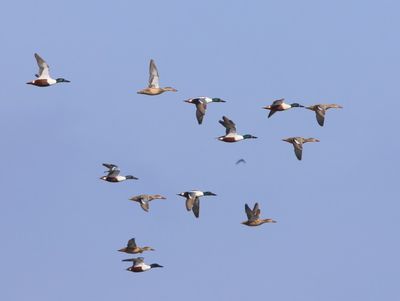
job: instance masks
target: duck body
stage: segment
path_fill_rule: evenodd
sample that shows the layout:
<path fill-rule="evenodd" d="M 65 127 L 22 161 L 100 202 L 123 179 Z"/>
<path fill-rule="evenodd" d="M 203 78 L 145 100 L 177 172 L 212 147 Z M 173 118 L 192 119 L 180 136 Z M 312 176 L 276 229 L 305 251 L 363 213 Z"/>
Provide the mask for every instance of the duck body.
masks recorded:
<path fill-rule="evenodd" d="M 137 91 L 138 94 L 143 94 L 153 96 L 161 94 L 168 91 L 177 92 L 176 88 L 168 87 L 161 88 L 159 84 L 159 75 L 158 70 L 153 59 L 150 60 L 149 71 L 149 82 L 148 87 Z"/>
<path fill-rule="evenodd" d="M 125 270 L 138 273 L 139 272 L 144 272 L 149 270 L 153 268 L 160 268 L 164 267 L 156 263 L 152 264 L 148 264 L 144 263 L 144 258 L 142 257 L 137 257 L 139 258 L 124 259 L 123 262 L 133 262 L 133 265 Z"/>
<path fill-rule="evenodd" d="M 269 118 L 276 112 L 280 111 L 284 111 L 295 107 L 304 107 L 304 106 L 297 103 L 288 104 L 284 102 L 284 98 L 276 100 L 270 105 L 262 108 L 265 109 L 270 110 L 268 117 Z"/>
<path fill-rule="evenodd" d="M 39 69 L 38 75 L 37 73 L 36 75 L 37 79 L 30 81 L 25 84 L 28 84 L 33 85 L 39 87 L 47 87 L 53 85 L 57 83 L 69 83 L 70 81 L 63 78 L 59 78 L 55 79 L 51 78 L 49 70 L 50 69 L 48 64 L 36 53 L 34 55 L 36 59 Z"/>

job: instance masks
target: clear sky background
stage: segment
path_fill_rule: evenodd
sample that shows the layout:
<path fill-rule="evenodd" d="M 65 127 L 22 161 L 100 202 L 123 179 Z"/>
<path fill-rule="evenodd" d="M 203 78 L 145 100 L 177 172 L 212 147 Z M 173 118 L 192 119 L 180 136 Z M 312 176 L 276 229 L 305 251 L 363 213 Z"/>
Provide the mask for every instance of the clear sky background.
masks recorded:
<path fill-rule="evenodd" d="M 398 176 L 400 147 L 398 129 L 400 26 L 398 1 L 203 1 L 10 1 L 2 3 L 0 19 L 2 65 L 0 97 L 1 172 L 0 233 L 1 239 L 0 300 L 118 300 L 139 298 L 143 300 L 243 300 L 247 298 L 299 301 L 361 300 L 365 301 L 394 300 L 399 296 L 400 265 Z M 268 112 L 260 108 L 281 97 L 306 105 L 318 103 L 340 103 L 345 109 L 328 111 L 325 126 L 319 127 L 312 111 L 295 109 L 266 118 Z M 129 264 L 120 261 L 131 256 L 118 252 L 132 236 L 139 245 L 150 245 L 157 251 L 144 253 L 145 261 L 166 266 L 139 275 L 125 271 Z M 72 83 L 40 88 L 24 84 L 38 71 L 33 52 L 37 52 L 50 64 L 52 76 L 68 78 Z M 152 57 L 157 62 L 162 86 L 172 86 L 180 91 L 153 97 L 135 94 L 147 85 L 149 61 Z M 240 133 L 256 135 L 259 139 L 227 144 L 215 140 L 225 132 L 217 121 L 223 114 L 234 120 Z M 184 199 L 175 194 L 195 188 L 212 191 L 219 196 L 202 198 L 199 220 L 185 210 Z M 260 202 L 263 216 L 276 219 L 279 223 L 250 228 L 240 224 L 245 218 L 244 203 Z M 194 106 L 184 103 L 184 99 L 203 95 L 223 98 L 227 103 L 210 104 L 201 127 L 196 123 Z M 140 180 L 114 184 L 101 181 L 103 161 L 119 165 L 123 173 L 137 176 Z M 302 162 L 296 159 L 291 145 L 280 140 L 292 136 L 317 137 L 322 142 L 305 144 Z M 141 193 L 161 193 L 168 199 L 152 201 L 149 214 L 128 198 Z M 246 158 L 247 165 L 234 165 L 238 158 Z"/>

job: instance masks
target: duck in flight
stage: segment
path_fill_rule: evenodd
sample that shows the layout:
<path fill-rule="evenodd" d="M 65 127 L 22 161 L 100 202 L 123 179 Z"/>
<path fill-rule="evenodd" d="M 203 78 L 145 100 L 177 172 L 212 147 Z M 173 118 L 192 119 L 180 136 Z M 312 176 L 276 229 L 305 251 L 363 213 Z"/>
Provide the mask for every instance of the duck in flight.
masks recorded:
<path fill-rule="evenodd" d="M 236 127 L 235 123 L 231 120 L 229 119 L 225 116 L 223 116 L 221 121 L 219 119 L 219 123 L 226 128 L 226 134 L 225 136 L 221 136 L 217 138 L 218 140 L 230 143 L 237 142 L 246 139 L 254 139 L 258 138 L 249 134 L 243 135 L 241 135 L 237 134 Z"/>
<path fill-rule="evenodd" d="M 145 263 L 143 257 L 139 257 L 137 258 L 133 258 L 121 260 L 124 262 L 131 262 L 133 263 L 132 266 L 126 269 L 127 271 L 136 272 L 144 272 L 149 270 L 153 268 L 160 268 L 164 267 L 156 263 L 150 264 L 150 265 Z"/>
<path fill-rule="evenodd" d="M 241 223 L 248 226 L 257 226 L 261 225 L 265 223 L 276 223 L 276 221 L 272 219 L 268 218 L 269 219 L 260 219 L 260 211 L 258 203 L 255 203 L 255 204 L 252 211 L 249 206 L 246 203 L 245 206 L 245 210 L 248 220 Z"/>
<path fill-rule="evenodd" d="M 182 192 L 176 195 L 178 195 L 186 198 L 186 207 L 187 211 L 191 211 L 192 210 L 196 218 L 200 217 L 199 216 L 200 205 L 199 198 L 203 196 L 216 196 L 216 194 L 212 192 L 207 191 L 205 192 L 198 190 L 192 190 L 190 191 Z"/>
<path fill-rule="evenodd" d="M 145 251 L 154 251 L 154 249 L 150 247 L 147 246 L 143 247 L 139 247 L 136 245 L 135 238 L 133 238 L 129 240 L 126 247 L 118 250 L 118 251 L 123 252 L 130 254 L 133 254 L 142 253 Z"/>
<path fill-rule="evenodd" d="M 337 104 L 316 104 L 305 108 L 314 111 L 316 114 L 316 118 L 318 123 L 322 128 L 323 124 L 324 126 L 325 114 L 328 109 L 335 108 L 343 108 L 343 107 Z"/>
<path fill-rule="evenodd" d="M 59 78 L 55 79 L 51 78 L 49 71 L 49 66 L 36 52 L 34 55 L 36 59 L 37 63 L 39 67 L 39 73 L 34 75 L 38 78 L 36 79 L 26 83 L 32 85 L 40 87 L 45 87 L 56 84 L 57 83 L 63 83 L 61 82 L 69 83 L 70 81 L 63 78 Z"/>
<path fill-rule="evenodd" d="M 149 202 L 155 199 L 167 199 L 163 196 L 158 194 L 153 195 L 145 194 L 140 194 L 142 195 L 135 196 L 129 199 L 131 200 L 139 203 L 142 209 L 147 212 L 149 211 Z"/>
<path fill-rule="evenodd" d="M 208 103 L 217 102 L 227 102 L 219 98 L 203 97 L 195 97 L 197 98 L 192 98 L 185 100 L 185 102 L 196 105 L 196 116 L 198 123 L 198 124 L 202 124 L 203 118 L 206 112 L 207 106 Z"/>
<path fill-rule="evenodd" d="M 283 111 L 296 107 L 304 107 L 304 106 L 297 103 L 287 104 L 284 102 L 284 98 L 276 100 L 271 105 L 263 107 L 263 109 L 271 110 L 268 116 L 269 119 L 275 112 L 279 111 Z"/>
<path fill-rule="evenodd" d="M 237 159 L 236 165 L 241 164 L 239 163 L 244 163 L 244 164 L 248 162 L 244 161 L 246 160 L 242 158 L 238 160 Z"/>
<path fill-rule="evenodd" d="M 164 92 L 168 91 L 177 92 L 177 90 L 171 87 L 160 88 L 159 83 L 159 76 L 157 68 L 153 59 L 150 60 L 149 72 L 150 74 L 149 79 L 149 83 L 148 87 L 137 92 L 138 94 L 153 95 L 158 95 Z"/>
<path fill-rule="evenodd" d="M 109 182 L 113 182 L 113 183 L 117 182 L 121 182 L 130 179 L 138 180 L 138 178 L 131 175 L 124 176 L 118 175 L 120 174 L 120 170 L 117 165 L 106 163 L 101 164 L 107 168 L 108 168 L 108 170 L 104 172 L 109 173 L 105 176 L 103 176 L 99 179 Z"/>
<path fill-rule="evenodd" d="M 309 138 L 295 137 L 292 137 L 284 139 L 281 140 L 290 143 L 294 146 L 294 151 L 296 156 L 299 161 L 300 159 L 301 161 L 302 157 L 303 144 L 309 142 L 319 142 L 321 141 L 315 138 Z"/>

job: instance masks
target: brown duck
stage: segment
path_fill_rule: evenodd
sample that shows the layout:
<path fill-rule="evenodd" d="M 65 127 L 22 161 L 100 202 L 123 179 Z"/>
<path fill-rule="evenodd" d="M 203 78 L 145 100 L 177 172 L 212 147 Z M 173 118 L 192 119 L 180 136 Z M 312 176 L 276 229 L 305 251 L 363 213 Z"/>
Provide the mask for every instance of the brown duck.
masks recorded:
<path fill-rule="evenodd" d="M 149 77 L 149 83 L 148 87 L 137 92 L 139 94 L 151 95 L 151 96 L 160 94 L 167 91 L 177 92 L 177 90 L 171 87 L 160 88 L 159 83 L 159 76 L 157 68 L 153 59 L 151 59 L 149 69 L 150 76 Z"/>
<path fill-rule="evenodd" d="M 245 210 L 248 220 L 241 223 L 248 226 L 257 226 L 261 225 L 265 223 L 276 223 L 276 221 L 272 219 L 268 218 L 269 219 L 261 219 L 259 218 L 260 214 L 260 211 L 258 203 L 255 203 L 255 204 L 252 211 L 249 206 L 246 203 L 245 206 Z"/>
<path fill-rule="evenodd" d="M 147 212 L 149 211 L 149 202 L 155 199 L 167 199 L 163 196 L 158 194 L 153 195 L 145 194 L 140 194 L 142 195 L 135 196 L 130 198 L 130 200 L 134 201 L 139 203 L 142 209 Z"/>
<path fill-rule="evenodd" d="M 154 249 L 150 247 L 147 246 L 143 247 L 138 247 L 135 242 L 135 238 L 133 238 L 129 240 L 127 244 L 127 247 L 120 249 L 118 251 L 127 253 L 132 254 L 142 253 L 145 251 L 154 251 Z"/>
<path fill-rule="evenodd" d="M 294 147 L 294 151 L 296 156 L 298 160 L 302 160 L 302 156 L 303 144 L 309 142 L 320 142 L 320 140 L 313 138 L 292 137 L 291 137 L 290 138 L 282 139 L 282 141 L 285 141 L 291 143 Z"/>
<path fill-rule="evenodd" d="M 314 111 L 316 114 L 316 118 L 318 123 L 322 128 L 323 124 L 324 126 L 325 114 L 328 109 L 335 108 L 343 108 L 343 107 L 337 104 L 316 104 L 305 108 Z"/>

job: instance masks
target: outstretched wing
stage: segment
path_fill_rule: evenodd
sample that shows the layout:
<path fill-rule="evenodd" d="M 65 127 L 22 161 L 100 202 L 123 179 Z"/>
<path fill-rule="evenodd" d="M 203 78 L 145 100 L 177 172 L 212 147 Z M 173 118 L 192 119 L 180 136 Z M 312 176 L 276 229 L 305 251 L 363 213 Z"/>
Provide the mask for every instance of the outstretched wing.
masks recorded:
<path fill-rule="evenodd" d="M 130 248 L 136 248 L 136 246 L 137 246 L 135 242 L 135 238 L 133 238 L 129 240 L 127 244 L 127 247 Z"/>
<path fill-rule="evenodd" d="M 159 88 L 159 76 L 157 68 L 153 59 L 151 59 L 149 69 L 149 88 Z"/>
<path fill-rule="evenodd" d="M 246 202 L 245 206 L 245 210 L 248 220 L 252 220 L 253 218 L 253 212 L 247 204 Z"/>
<path fill-rule="evenodd" d="M 199 125 L 200 124 L 201 124 L 206 111 L 207 105 L 206 103 L 198 102 L 196 105 L 196 117 Z"/>
<path fill-rule="evenodd" d="M 261 212 L 259 206 L 258 202 L 257 204 L 256 202 L 255 204 L 252 211 L 253 213 L 253 218 L 255 219 L 259 219 L 260 214 Z"/>
<path fill-rule="evenodd" d="M 227 116 L 223 116 L 222 119 L 224 120 L 219 120 L 219 123 L 225 127 L 226 129 L 226 135 L 231 134 L 236 134 L 236 126 L 234 122 L 226 117 Z"/>
<path fill-rule="evenodd" d="M 296 156 L 298 160 L 301 160 L 302 158 L 302 153 L 303 147 L 302 143 L 299 143 L 296 139 L 293 141 L 294 151 Z"/>
<path fill-rule="evenodd" d="M 196 218 L 199 218 L 200 202 L 199 198 L 197 196 L 194 201 L 193 207 L 192 210 Z"/>
<path fill-rule="evenodd" d="M 37 61 L 38 67 L 39 67 L 38 78 L 41 79 L 49 79 L 50 77 L 49 70 L 49 66 L 46 62 L 46 61 L 41 58 L 36 52 L 34 55 Z"/>
<path fill-rule="evenodd" d="M 132 258 L 121 260 L 124 262 L 133 262 L 133 266 L 139 266 L 144 264 L 144 258 L 142 257 L 138 257 L 136 258 Z"/>
<path fill-rule="evenodd" d="M 280 105 L 284 102 L 284 98 L 276 100 L 272 103 L 272 106 L 276 106 Z"/>
<path fill-rule="evenodd" d="M 326 113 L 325 109 L 319 106 L 318 105 L 315 111 L 316 115 L 316 117 L 317 121 L 320 126 L 323 126 L 324 125 L 325 113 Z"/>

